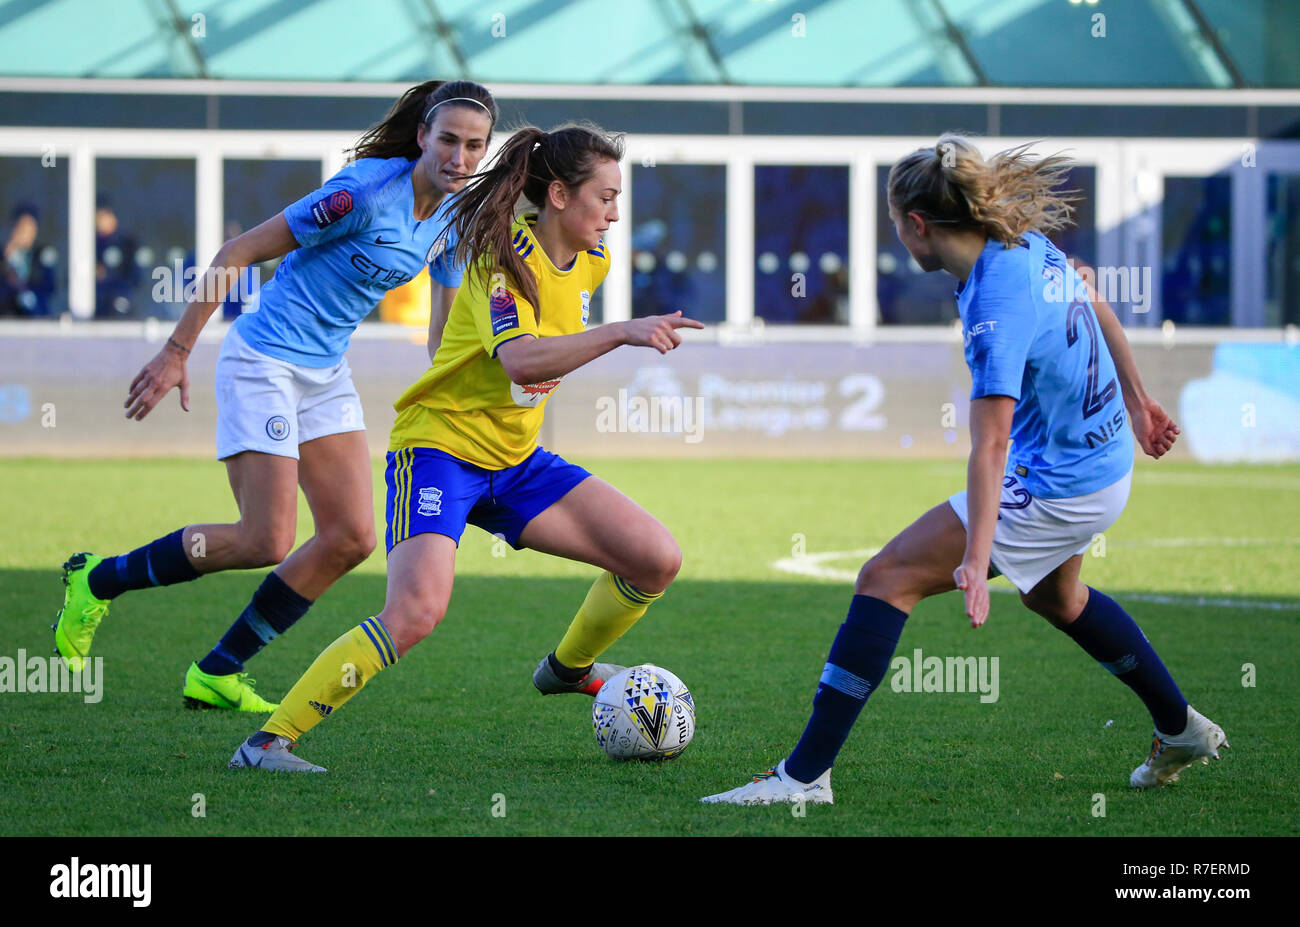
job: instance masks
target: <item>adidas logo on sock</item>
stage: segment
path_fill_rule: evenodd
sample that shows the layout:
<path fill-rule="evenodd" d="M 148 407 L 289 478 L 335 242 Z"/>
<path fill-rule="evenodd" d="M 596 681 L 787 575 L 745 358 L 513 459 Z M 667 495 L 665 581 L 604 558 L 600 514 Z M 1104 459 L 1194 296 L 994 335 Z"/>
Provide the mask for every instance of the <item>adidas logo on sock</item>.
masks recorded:
<path fill-rule="evenodd" d="M 308 704 L 313 709 L 323 718 L 327 716 L 334 710 L 332 706 L 315 701 L 309 701 Z"/>

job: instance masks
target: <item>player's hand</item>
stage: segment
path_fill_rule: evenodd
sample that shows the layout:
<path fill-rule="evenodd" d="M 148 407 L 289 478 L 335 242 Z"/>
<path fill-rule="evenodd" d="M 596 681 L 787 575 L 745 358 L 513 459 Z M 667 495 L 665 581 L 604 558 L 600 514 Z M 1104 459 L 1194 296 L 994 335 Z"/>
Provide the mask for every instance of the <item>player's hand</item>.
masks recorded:
<path fill-rule="evenodd" d="M 986 564 L 983 568 L 964 562 L 954 572 L 954 581 L 958 589 L 963 590 L 965 598 L 965 610 L 973 628 L 978 628 L 987 620 L 989 610 L 988 569 Z"/>
<path fill-rule="evenodd" d="M 701 329 L 705 327 L 704 323 L 683 316 L 681 310 L 671 314 L 643 317 L 622 323 L 627 344 L 657 348 L 662 355 L 680 345 L 681 337 L 675 330 L 684 327 Z"/>
<path fill-rule="evenodd" d="M 1148 396 L 1146 399 L 1134 403 L 1129 409 L 1133 429 L 1140 446 L 1145 453 L 1153 458 L 1158 459 L 1172 448 L 1181 430 L 1159 403 Z"/>
<path fill-rule="evenodd" d="M 171 389 L 179 387 L 181 408 L 189 412 L 189 383 L 185 360 L 186 355 L 167 344 L 137 375 L 131 383 L 128 396 L 124 403 L 127 418 L 141 421 Z"/>

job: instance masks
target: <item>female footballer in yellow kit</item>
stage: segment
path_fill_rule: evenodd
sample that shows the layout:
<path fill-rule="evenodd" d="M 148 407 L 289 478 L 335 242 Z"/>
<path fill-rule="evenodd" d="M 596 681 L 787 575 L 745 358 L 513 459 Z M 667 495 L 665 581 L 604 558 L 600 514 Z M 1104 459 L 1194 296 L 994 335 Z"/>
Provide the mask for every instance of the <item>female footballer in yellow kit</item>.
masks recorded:
<path fill-rule="evenodd" d="M 549 133 L 527 126 L 506 142 L 493 168 L 467 185 L 456 206 L 457 258 L 468 262 L 464 283 L 451 309 L 431 368 L 397 401 L 387 469 L 388 590 L 384 610 L 346 633 L 320 654 L 263 728 L 239 746 L 229 766 L 296 771 L 324 771 L 291 753 L 295 741 L 431 632 L 443 617 L 450 597 L 457 545 L 467 522 L 503 537 L 517 549 L 527 548 L 591 564 L 603 569 L 556 649 L 541 660 L 532 678 L 541 693 L 582 692 L 593 696 L 618 667 L 594 660 L 629 629 L 672 581 L 681 565 L 681 551 L 664 525 L 615 488 L 537 445 L 547 399 L 566 374 L 623 344 L 652 347 L 664 354 L 681 343 L 677 328 L 704 326 L 677 313 L 584 329 L 591 295 L 608 272 L 609 259 L 602 235 L 618 217 L 623 140 L 593 126 L 566 126 Z M 513 208 L 522 194 L 538 212 L 515 217 Z"/>

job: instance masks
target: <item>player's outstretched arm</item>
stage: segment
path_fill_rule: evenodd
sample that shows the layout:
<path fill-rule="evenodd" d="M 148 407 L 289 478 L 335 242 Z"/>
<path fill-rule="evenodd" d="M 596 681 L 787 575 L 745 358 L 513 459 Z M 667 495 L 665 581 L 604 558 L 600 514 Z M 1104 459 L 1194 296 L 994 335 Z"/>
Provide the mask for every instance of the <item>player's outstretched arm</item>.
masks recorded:
<path fill-rule="evenodd" d="M 964 592 L 966 612 L 973 628 L 981 626 L 987 618 L 989 607 L 988 576 L 992 545 L 996 528 L 1015 400 L 1008 396 L 992 395 L 971 400 L 971 450 L 968 466 L 967 521 L 967 544 L 962 563 L 954 572 L 954 584 Z"/>
<path fill-rule="evenodd" d="M 1083 282 L 1086 288 L 1120 380 L 1124 400 L 1135 435 L 1143 451 L 1157 460 L 1172 447 L 1180 430 L 1161 404 L 1147 393 L 1122 326 L 1112 308 L 1083 276 Z M 1091 269 L 1077 262 L 1073 262 L 1076 268 Z"/>
<path fill-rule="evenodd" d="M 186 359 L 208 320 L 224 300 L 231 280 L 238 280 L 247 266 L 280 257 L 298 247 L 283 213 L 276 216 L 224 244 L 205 273 L 197 292 L 203 297 L 216 295 L 210 302 L 199 297 L 189 303 L 162 350 L 142 368 L 132 382 L 124 405 L 127 418 L 142 420 L 172 388 L 179 387 L 182 408 L 189 412 L 189 388 Z"/>
<path fill-rule="evenodd" d="M 681 344 L 681 337 L 676 330 L 682 328 L 705 328 L 703 323 L 683 316 L 680 310 L 672 314 L 652 316 L 598 326 L 592 330 L 575 334 L 537 338 L 530 335 L 516 338 L 500 345 L 497 353 L 507 374 L 513 382 L 522 385 L 542 382 L 564 376 L 621 345 L 652 347 L 665 354 Z"/>

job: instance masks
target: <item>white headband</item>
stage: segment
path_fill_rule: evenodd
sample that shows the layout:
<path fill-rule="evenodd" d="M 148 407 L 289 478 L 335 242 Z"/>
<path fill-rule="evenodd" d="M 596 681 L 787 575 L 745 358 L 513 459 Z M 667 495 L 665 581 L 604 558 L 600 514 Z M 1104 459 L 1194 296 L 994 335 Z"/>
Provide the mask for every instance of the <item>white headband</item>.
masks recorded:
<path fill-rule="evenodd" d="M 456 98 L 451 98 L 439 102 L 430 107 L 421 121 L 427 123 L 434 110 L 439 106 L 445 103 L 456 102 L 468 102 L 481 107 L 489 115 L 490 121 L 492 117 L 491 111 L 481 102 L 471 98 L 458 97 Z"/>

